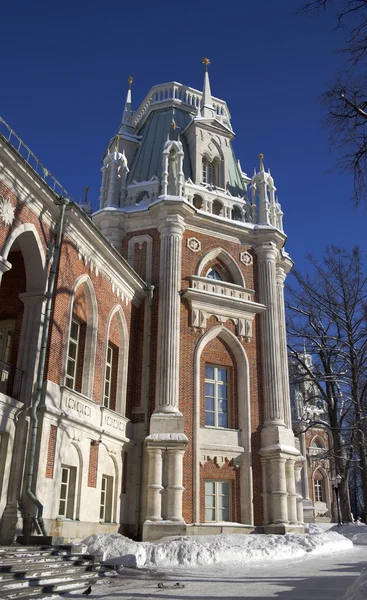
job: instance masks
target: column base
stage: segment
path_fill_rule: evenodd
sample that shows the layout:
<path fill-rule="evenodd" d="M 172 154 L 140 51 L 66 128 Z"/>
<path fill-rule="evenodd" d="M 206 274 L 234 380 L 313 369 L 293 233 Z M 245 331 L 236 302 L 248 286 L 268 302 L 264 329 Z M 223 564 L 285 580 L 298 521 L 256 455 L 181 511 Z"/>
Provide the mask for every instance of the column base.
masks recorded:
<path fill-rule="evenodd" d="M 280 523 L 276 524 L 270 524 L 263 527 L 263 532 L 266 534 L 273 534 L 282 535 L 288 533 L 293 533 L 304 534 L 309 532 L 308 527 L 304 524 L 285 524 Z"/>
<path fill-rule="evenodd" d="M 167 521 L 155 522 L 146 520 L 143 525 L 142 540 L 145 541 L 153 541 L 161 539 L 170 536 L 182 536 L 186 535 L 186 525 L 184 521 L 177 522 Z"/>

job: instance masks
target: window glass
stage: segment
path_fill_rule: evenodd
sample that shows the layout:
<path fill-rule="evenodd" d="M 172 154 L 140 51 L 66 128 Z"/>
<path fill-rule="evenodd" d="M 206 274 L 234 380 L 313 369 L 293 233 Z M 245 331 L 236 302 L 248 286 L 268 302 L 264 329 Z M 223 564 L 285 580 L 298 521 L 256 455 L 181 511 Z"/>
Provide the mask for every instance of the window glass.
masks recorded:
<path fill-rule="evenodd" d="M 224 428 L 229 428 L 229 382 L 229 368 L 218 366 L 210 366 L 206 365 L 205 368 L 205 425 Z"/>
<path fill-rule="evenodd" d="M 208 278 L 220 281 L 223 281 L 223 279 L 219 272 L 214 268 L 211 268 L 208 272 L 206 276 Z"/>
<path fill-rule="evenodd" d="M 226 521 L 230 521 L 231 517 L 231 482 L 215 481 L 205 481 L 205 518 L 206 522 Z"/>

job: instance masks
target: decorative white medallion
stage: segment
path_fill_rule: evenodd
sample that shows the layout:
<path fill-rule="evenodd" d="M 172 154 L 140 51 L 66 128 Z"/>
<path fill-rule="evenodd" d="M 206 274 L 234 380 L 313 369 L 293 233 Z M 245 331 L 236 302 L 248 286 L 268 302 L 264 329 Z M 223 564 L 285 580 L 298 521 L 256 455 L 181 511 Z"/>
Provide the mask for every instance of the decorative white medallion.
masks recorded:
<path fill-rule="evenodd" d="M 192 237 L 187 239 L 187 246 L 191 251 L 196 252 L 200 251 L 201 249 L 201 242 L 196 238 Z"/>
<path fill-rule="evenodd" d="M 247 251 L 245 251 L 240 253 L 240 261 L 247 266 L 249 266 L 253 264 L 253 258 L 251 254 Z"/>
<path fill-rule="evenodd" d="M 5 226 L 11 226 L 14 220 L 15 214 L 14 216 L 15 210 L 10 201 L 10 199 L 5 200 L 1 195 L 0 197 L 0 222 L 2 221 L 3 222 Z"/>

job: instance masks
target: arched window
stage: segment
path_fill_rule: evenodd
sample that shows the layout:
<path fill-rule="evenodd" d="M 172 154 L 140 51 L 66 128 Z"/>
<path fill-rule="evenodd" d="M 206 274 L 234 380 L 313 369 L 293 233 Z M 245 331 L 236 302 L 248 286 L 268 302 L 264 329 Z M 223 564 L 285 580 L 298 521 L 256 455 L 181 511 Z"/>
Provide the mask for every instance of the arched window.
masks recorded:
<path fill-rule="evenodd" d="M 220 281 L 223 281 L 223 278 L 219 271 L 215 268 L 210 268 L 206 276 L 208 278 Z"/>
<path fill-rule="evenodd" d="M 236 221 L 242 221 L 244 220 L 242 212 L 239 206 L 235 205 L 232 210 L 232 219 Z"/>
<path fill-rule="evenodd" d="M 202 163 L 202 182 L 205 184 L 213 185 L 217 185 L 217 172 L 216 163 L 215 161 L 211 162 L 205 157 L 204 156 Z"/>
<path fill-rule="evenodd" d="M 219 216 L 221 216 L 223 213 L 223 207 L 222 203 L 218 200 L 215 200 L 212 205 L 212 214 Z"/>
<path fill-rule="evenodd" d="M 195 208 L 199 209 L 199 210 L 203 208 L 203 201 L 202 197 L 198 195 L 194 195 L 193 202 L 193 206 L 194 204 Z"/>
<path fill-rule="evenodd" d="M 317 449 L 322 449 L 325 447 L 322 441 L 319 437 L 316 437 L 312 440 L 311 447 Z"/>

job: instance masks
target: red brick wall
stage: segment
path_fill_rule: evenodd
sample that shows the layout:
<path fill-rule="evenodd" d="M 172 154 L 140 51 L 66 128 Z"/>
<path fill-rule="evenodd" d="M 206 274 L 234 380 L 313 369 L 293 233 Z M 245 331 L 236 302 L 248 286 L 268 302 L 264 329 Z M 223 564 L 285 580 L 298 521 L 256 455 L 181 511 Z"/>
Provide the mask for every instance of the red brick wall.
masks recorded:
<path fill-rule="evenodd" d="M 92 399 L 99 403 L 103 403 L 103 389 L 105 369 L 105 360 L 107 323 L 111 310 L 117 305 L 121 306 L 126 320 L 128 333 L 130 329 L 131 311 L 131 303 L 126 304 L 124 300 L 117 298 L 112 291 L 111 284 L 102 273 L 98 275 L 80 260 L 76 250 L 66 237 L 64 239 L 60 259 L 60 265 L 58 275 L 52 315 L 51 340 L 52 353 L 50 354 L 46 377 L 57 384 L 61 383 L 62 368 L 64 356 L 63 351 L 68 336 L 67 327 L 67 318 L 71 297 L 71 291 L 77 278 L 81 275 L 88 274 L 95 292 L 98 310 L 98 323 Z M 84 283 L 77 288 L 75 296 L 74 311 L 79 318 L 86 322 L 88 313 L 86 294 L 86 284 Z M 110 338 L 113 343 L 120 344 L 117 320 L 117 314 L 111 320 Z"/>
<path fill-rule="evenodd" d="M 88 487 L 97 487 L 98 460 L 99 445 L 94 443 L 93 445 L 91 441 L 90 450 L 89 462 L 88 473 Z"/>
<path fill-rule="evenodd" d="M 183 300 L 181 306 L 180 379 L 180 389 L 179 406 L 184 415 L 185 433 L 189 439 L 189 443 L 185 452 L 184 461 L 184 473 L 183 516 L 187 522 L 192 522 L 193 518 L 193 451 L 192 447 L 193 431 L 194 373 L 194 357 L 195 349 L 202 336 L 201 331 L 194 331 L 190 326 L 190 310 L 187 302 Z M 264 419 L 263 410 L 259 317 L 256 316 L 253 325 L 253 334 L 250 342 L 242 341 L 249 363 L 251 417 L 251 436 L 255 524 L 261 525 L 263 521 L 262 484 L 260 458 L 258 452 L 260 448 L 260 430 Z M 247 246 L 186 230 L 184 234 L 182 254 L 182 290 L 186 289 L 189 285 L 189 276 L 196 274 L 197 266 L 201 260 L 209 251 L 219 247 L 227 251 L 232 257 L 243 274 L 246 288 L 255 290 L 254 300 L 258 302 L 257 289 L 257 269 L 256 258 L 252 249 Z M 202 365 L 205 361 L 231 366 L 235 364 L 230 351 L 222 341 L 215 339 L 204 349 L 202 357 Z M 195 253 L 186 247 L 186 240 L 190 237 L 195 237 L 202 243 L 200 252 Z M 254 264 L 250 266 L 243 265 L 239 259 L 240 253 L 247 250 L 253 255 Z M 207 322 L 206 332 L 214 326 L 219 325 L 215 317 L 210 317 Z M 235 326 L 231 320 L 224 324 L 231 332 L 235 334 Z M 233 367 L 233 390 L 236 390 L 236 371 Z M 238 413 L 235 407 L 233 414 L 236 427 L 238 425 Z M 220 270 L 229 269 L 220 261 Z M 214 259 L 207 265 L 214 266 L 218 259 Z M 239 486 L 239 470 L 236 469 L 238 480 L 235 486 Z M 232 397 L 232 403 L 237 392 Z"/>
<path fill-rule="evenodd" d="M 47 456 L 46 473 L 45 477 L 53 479 L 55 454 L 57 438 L 57 426 L 51 424 L 50 430 L 48 448 Z"/>

